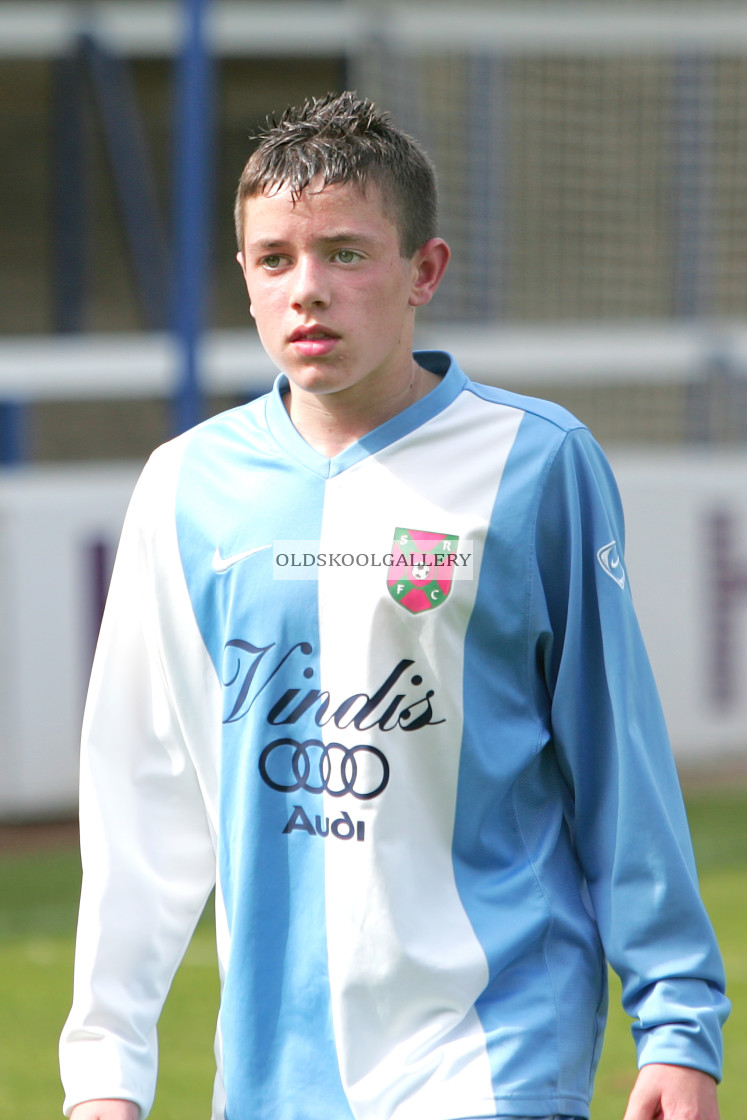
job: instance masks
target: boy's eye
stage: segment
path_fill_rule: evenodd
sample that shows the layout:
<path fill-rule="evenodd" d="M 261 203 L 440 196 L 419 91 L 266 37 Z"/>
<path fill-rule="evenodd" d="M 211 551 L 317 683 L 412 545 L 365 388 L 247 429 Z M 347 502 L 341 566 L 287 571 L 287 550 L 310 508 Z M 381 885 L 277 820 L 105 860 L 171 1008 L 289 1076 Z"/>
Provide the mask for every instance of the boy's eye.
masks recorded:
<path fill-rule="evenodd" d="M 276 269 L 281 265 L 282 259 L 279 254 L 272 254 L 265 257 L 263 257 L 261 263 L 264 268 L 271 270 Z"/>
<path fill-rule="evenodd" d="M 335 257 L 339 262 L 345 264 L 354 262 L 358 258 L 358 254 L 352 250 L 348 249 L 341 249 L 336 252 Z"/>

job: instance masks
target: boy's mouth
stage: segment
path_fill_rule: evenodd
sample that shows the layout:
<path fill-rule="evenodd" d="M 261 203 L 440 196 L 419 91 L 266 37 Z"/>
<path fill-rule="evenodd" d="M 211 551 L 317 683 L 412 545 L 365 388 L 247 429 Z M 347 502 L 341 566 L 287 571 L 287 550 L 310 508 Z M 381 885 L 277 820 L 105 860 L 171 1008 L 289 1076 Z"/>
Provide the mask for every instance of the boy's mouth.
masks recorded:
<path fill-rule="evenodd" d="M 339 340 L 339 336 L 334 331 L 318 325 L 300 327 L 293 331 L 289 340 L 296 350 L 304 356 L 311 357 L 323 356 L 331 351 Z"/>

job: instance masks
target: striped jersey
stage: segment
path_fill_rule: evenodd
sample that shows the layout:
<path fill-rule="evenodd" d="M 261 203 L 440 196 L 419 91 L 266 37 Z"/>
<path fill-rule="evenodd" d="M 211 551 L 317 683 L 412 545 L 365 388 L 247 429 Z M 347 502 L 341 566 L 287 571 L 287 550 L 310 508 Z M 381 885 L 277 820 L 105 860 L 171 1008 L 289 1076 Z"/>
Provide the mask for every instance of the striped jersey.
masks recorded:
<path fill-rule="evenodd" d="M 720 1026 L 727 1009 L 719 953 L 699 895 L 683 806 L 659 703 L 633 610 L 618 493 L 604 456 L 583 425 L 557 406 L 471 383 L 449 355 L 428 352 L 417 359 L 442 378 L 438 388 L 330 460 L 311 448 L 294 428 L 283 402 L 284 377 L 267 396 L 210 420 L 156 451 L 138 484 L 124 528 L 92 676 L 84 727 L 80 817 L 84 866 L 74 1004 L 60 1045 L 67 1106 L 97 1097 L 125 1097 L 151 1109 L 156 1077 L 156 1023 L 169 985 L 213 884 L 222 988 L 213 1120 L 420 1120 L 588 1113 L 606 1013 L 606 959 L 620 975 L 641 1063 L 665 1061 L 720 1074 Z"/>

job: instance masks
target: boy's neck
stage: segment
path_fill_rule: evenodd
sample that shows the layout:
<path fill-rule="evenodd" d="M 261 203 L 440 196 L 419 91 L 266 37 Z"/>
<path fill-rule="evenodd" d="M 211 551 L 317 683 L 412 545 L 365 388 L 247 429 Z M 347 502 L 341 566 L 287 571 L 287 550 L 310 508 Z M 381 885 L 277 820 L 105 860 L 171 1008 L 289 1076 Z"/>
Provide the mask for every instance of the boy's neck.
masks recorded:
<path fill-rule="evenodd" d="M 395 391 L 372 401 L 368 389 L 363 386 L 356 386 L 344 392 L 325 394 L 306 392 L 293 385 L 283 399 L 294 426 L 310 446 L 328 458 L 333 458 L 371 431 L 395 416 L 426 395 L 441 382 L 441 378 L 413 361 L 410 376 L 401 382 Z"/>

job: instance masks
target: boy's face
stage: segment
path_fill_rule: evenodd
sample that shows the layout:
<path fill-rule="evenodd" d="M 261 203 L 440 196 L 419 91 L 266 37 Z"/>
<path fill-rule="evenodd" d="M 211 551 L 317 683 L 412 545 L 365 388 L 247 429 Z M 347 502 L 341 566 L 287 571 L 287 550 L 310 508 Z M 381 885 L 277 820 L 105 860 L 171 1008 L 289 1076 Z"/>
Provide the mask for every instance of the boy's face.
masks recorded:
<path fill-rule="evenodd" d="M 412 376 L 411 347 L 415 308 L 429 300 L 438 282 L 427 259 L 427 245 L 410 260 L 401 255 L 399 230 L 392 215 L 386 213 L 379 188 L 371 183 L 364 194 L 355 184 L 328 185 L 319 191 L 313 183 L 294 204 L 289 189 L 248 199 L 244 208 L 244 251 L 238 254 L 261 340 L 270 357 L 289 378 L 292 393 L 331 394 L 372 390 L 397 392 L 402 379 Z"/>

